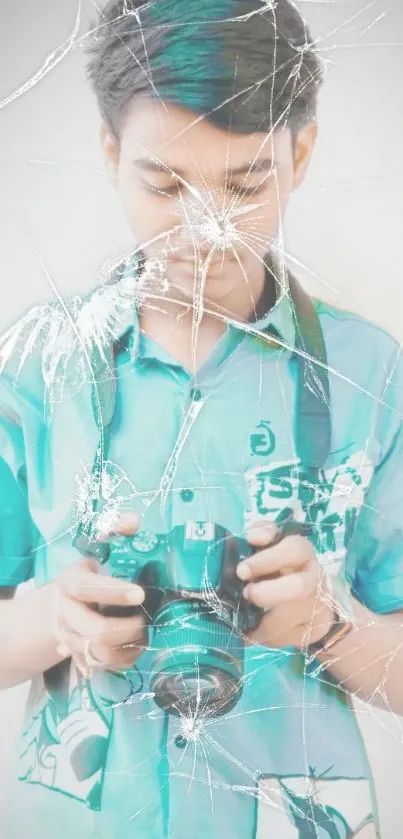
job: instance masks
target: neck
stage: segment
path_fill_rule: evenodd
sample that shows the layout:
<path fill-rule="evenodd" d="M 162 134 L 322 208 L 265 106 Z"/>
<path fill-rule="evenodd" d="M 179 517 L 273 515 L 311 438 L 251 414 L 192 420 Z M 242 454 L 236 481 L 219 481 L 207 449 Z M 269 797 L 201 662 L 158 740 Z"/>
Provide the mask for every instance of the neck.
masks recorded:
<path fill-rule="evenodd" d="M 174 288 L 169 298 L 161 294 L 147 296 L 140 308 L 140 318 L 142 326 L 160 323 L 166 324 L 170 321 L 172 326 L 184 329 L 192 329 L 196 318 L 201 328 L 212 320 L 222 321 L 233 320 L 240 322 L 249 322 L 258 319 L 268 312 L 274 305 L 276 300 L 276 290 L 274 277 L 262 264 L 258 264 L 253 271 L 247 271 L 247 280 L 239 284 L 226 298 L 222 298 L 219 302 L 206 298 L 199 302 L 186 296 Z"/>
<path fill-rule="evenodd" d="M 207 356 L 226 329 L 228 319 L 246 323 L 258 319 L 271 309 L 276 300 L 275 282 L 270 272 L 266 272 L 263 265 L 259 264 L 254 274 L 248 272 L 248 283 L 244 282 L 231 292 L 227 299 L 223 299 L 218 303 L 206 299 L 199 308 L 195 302 L 184 298 L 180 299 L 166 298 L 145 300 L 139 312 L 141 330 L 151 338 L 164 346 L 167 351 L 189 368 L 197 368 Z"/>

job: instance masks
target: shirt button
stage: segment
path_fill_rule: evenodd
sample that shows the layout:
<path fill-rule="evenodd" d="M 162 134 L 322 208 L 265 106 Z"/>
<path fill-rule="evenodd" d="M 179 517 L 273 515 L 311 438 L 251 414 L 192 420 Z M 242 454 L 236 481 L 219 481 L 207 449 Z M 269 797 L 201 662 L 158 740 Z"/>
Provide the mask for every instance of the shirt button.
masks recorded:
<path fill-rule="evenodd" d="M 181 490 L 180 495 L 181 499 L 186 502 L 191 502 L 194 498 L 194 492 L 190 489 L 185 489 Z"/>
<path fill-rule="evenodd" d="M 188 742 L 186 738 L 182 735 L 177 735 L 175 739 L 175 744 L 178 748 L 183 749 L 188 745 Z"/>
<path fill-rule="evenodd" d="M 198 388 L 192 388 L 190 392 L 190 396 L 193 401 L 200 401 L 202 398 L 202 393 L 200 389 Z"/>

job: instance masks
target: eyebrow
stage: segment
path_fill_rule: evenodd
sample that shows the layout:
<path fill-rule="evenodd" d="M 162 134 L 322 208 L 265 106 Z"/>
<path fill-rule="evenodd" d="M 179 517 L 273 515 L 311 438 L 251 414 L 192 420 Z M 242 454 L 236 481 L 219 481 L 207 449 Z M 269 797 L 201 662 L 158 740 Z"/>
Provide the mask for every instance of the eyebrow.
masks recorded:
<path fill-rule="evenodd" d="M 273 166 L 274 161 L 270 158 L 265 158 L 252 163 L 247 162 L 226 172 L 222 173 L 227 176 L 239 175 L 256 172 L 262 172 L 269 171 Z M 184 170 L 171 168 L 168 164 L 164 165 L 146 158 L 139 158 L 132 161 L 133 165 L 145 171 L 156 173 L 169 173 L 173 172 L 178 176 L 186 180 Z"/>

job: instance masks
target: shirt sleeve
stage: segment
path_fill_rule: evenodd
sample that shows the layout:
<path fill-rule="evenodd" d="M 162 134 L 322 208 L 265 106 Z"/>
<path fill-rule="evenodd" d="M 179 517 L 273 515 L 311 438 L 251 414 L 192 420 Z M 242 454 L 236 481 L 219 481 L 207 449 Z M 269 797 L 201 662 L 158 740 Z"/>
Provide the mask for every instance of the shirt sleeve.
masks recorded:
<path fill-rule="evenodd" d="M 0 377 L 0 587 L 16 586 L 34 577 L 35 553 L 39 534 L 32 520 L 29 509 L 23 425 L 17 409 L 17 390 L 4 372 Z"/>
<path fill-rule="evenodd" d="M 396 345 L 393 359 L 388 366 L 389 370 L 383 392 L 378 397 L 377 427 L 376 436 L 380 447 L 381 455 L 366 495 L 363 508 L 358 518 L 346 559 L 346 575 L 354 595 L 373 612 L 384 614 L 403 609 L 403 361 L 400 348 Z"/>

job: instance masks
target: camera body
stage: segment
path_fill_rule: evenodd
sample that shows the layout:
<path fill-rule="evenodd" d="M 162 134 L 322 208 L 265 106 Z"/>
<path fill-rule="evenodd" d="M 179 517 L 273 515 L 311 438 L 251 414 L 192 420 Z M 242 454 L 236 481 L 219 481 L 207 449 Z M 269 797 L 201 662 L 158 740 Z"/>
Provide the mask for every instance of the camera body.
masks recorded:
<path fill-rule="evenodd" d="M 247 602 L 242 596 L 243 584 L 236 574 L 237 564 L 255 551 L 246 540 L 235 537 L 228 530 L 212 522 L 188 521 L 182 526 L 177 526 L 169 534 L 155 534 L 141 530 L 133 536 L 114 536 L 106 543 L 95 543 L 79 537 L 75 544 L 83 553 L 95 555 L 112 576 L 137 583 L 145 589 L 145 600 L 140 607 L 102 607 L 102 613 L 111 616 L 125 616 L 142 613 L 153 630 L 151 645 L 153 652 L 150 687 L 159 706 L 175 714 L 195 713 L 199 710 L 215 715 L 225 713 L 237 702 L 242 690 L 244 649 L 243 636 L 259 624 L 263 610 Z"/>

